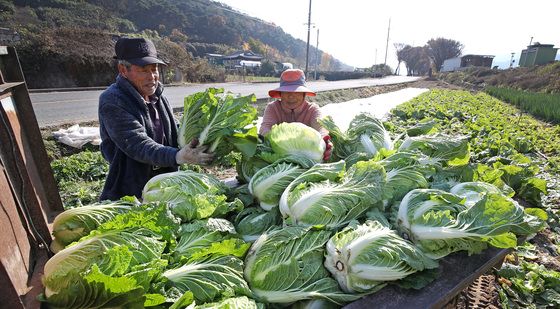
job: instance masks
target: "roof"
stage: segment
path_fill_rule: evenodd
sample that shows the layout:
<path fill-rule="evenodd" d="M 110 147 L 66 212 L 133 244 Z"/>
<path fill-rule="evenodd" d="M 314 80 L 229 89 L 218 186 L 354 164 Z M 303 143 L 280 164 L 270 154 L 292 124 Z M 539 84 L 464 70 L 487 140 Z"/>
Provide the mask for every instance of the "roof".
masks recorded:
<path fill-rule="evenodd" d="M 461 58 L 466 57 L 477 57 L 488 58 L 492 58 L 492 59 L 496 56 L 492 55 L 478 55 L 472 54 L 469 54 L 461 56 Z"/>
<path fill-rule="evenodd" d="M 550 48 L 554 47 L 554 44 L 542 44 L 538 42 L 533 43 L 535 44 L 529 45 L 528 44 L 527 48 L 546 47 L 550 47 Z"/>
<path fill-rule="evenodd" d="M 244 60 L 255 61 L 259 61 L 263 59 L 263 56 L 256 54 L 251 51 L 237 51 L 229 55 L 223 56 L 222 60 Z"/>

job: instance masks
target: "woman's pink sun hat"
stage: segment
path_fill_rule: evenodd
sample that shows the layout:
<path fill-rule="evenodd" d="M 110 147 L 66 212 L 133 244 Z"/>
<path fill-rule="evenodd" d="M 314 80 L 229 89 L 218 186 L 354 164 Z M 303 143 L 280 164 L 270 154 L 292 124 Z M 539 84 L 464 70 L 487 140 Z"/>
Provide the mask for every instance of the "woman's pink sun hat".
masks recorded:
<path fill-rule="evenodd" d="M 281 92 L 302 92 L 309 96 L 316 96 L 316 93 L 306 87 L 305 75 L 303 71 L 299 69 L 289 69 L 284 71 L 281 75 L 280 80 L 280 87 L 269 91 L 269 96 L 273 98 L 281 98 Z"/>

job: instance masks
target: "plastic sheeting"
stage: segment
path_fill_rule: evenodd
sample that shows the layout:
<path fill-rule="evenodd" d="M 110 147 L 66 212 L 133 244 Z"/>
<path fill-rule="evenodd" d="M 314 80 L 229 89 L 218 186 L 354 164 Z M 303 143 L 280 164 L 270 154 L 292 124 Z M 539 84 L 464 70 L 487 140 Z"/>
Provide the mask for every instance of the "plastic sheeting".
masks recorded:
<path fill-rule="evenodd" d="M 378 119 L 383 119 L 390 111 L 392 109 L 401 104 L 410 100 L 424 92 L 428 91 L 428 89 L 420 88 L 407 88 L 396 91 L 377 95 L 367 98 L 357 99 L 341 103 L 335 103 L 326 105 L 321 108 L 322 114 L 324 116 L 331 116 L 336 124 L 342 131 L 346 131 L 352 119 L 357 115 L 363 112 L 368 112 Z"/>
<path fill-rule="evenodd" d="M 327 104 L 321 108 L 322 114 L 324 116 L 330 115 L 342 131 L 346 131 L 351 120 L 357 115 L 363 112 L 368 112 L 380 119 L 384 118 L 390 111 L 390 110 L 399 105 L 410 100 L 424 92 L 428 91 L 428 89 L 422 88 L 406 88 L 397 91 L 381 94 L 366 98 L 359 99 L 338 103 Z M 262 121 L 262 117 L 259 117 L 257 121 L 257 127 L 259 128 Z"/>
<path fill-rule="evenodd" d="M 101 143 L 100 132 L 99 127 L 81 127 L 77 124 L 72 126 L 67 129 L 60 129 L 53 133 L 54 138 L 59 142 L 75 148 L 82 148 L 85 144 L 90 143 L 94 145 L 98 145 Z"/>

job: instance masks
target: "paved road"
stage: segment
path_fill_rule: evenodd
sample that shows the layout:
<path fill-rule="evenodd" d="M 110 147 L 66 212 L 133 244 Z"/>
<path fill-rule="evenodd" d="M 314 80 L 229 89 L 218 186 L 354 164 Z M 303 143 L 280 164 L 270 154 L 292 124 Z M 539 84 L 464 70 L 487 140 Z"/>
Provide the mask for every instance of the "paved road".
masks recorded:
<path fill-rule="evenodd" d="M 35 93 L 30 94 L 31 99 L 39 125 L 39 127 L 97 120 L 97 110 L 98 100 L 101 90 L 93 90 L 91 91 L 79 91 Z M 268 98 L 268 90 L 278 87 L 278 83 L 217 83 L 215 84 L 196 84 L 184 86 L 171 87 L 167 87 L 164 93 L 174 108 L 183 106 L 184 97 L 195 92 L 203 91 L 209 87 L 224 88 L 229 91 L 246 95 L 253 93 L 259 98 Z M 328 82 L 326 81 L 308 82 L 308 86 L 312 89 L 318 92 L 338 89 L 353 88 L 409 82 L 418 79 L 417 77 L 392 76 L 379 79 L 370 79 L 348 80 Z"/>

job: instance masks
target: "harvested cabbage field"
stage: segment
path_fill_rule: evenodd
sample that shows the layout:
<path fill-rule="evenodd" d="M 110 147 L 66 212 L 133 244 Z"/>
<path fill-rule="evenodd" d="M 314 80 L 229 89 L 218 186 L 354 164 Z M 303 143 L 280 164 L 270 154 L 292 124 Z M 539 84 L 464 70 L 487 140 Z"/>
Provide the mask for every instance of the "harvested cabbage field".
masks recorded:
<path fill-rule="evenodd" d="M 297 306 L 339 307 L 376 293 L 389 286 L 418 290 L 441 278 L 440 263 L 453 255 L 475 256 L 490 248 L 513 248 L 501 267 L 483 275 L 451 301 L 447 308 L 497 307 L 506 308 L 554 308 L 560 306 L 560 183 L 560 126 L 542 121 L 485 93 L 445 89 L 420 90 L 405 89 L 411 100 L 393 107 L 385 118 L 366 112 L 389 100 L 390 95 L 378 95 L 376 99 L 335 104 L 346 112 L 327 106 L 321 124 L 329 130 L 335 149 L 329 162 L 321 162 L 324 146 L 320 134 L 304 126 L 285 124 L 277 126 L 261 140 L 247 123 L 257 119 L 251 99 L 205 94 L 216 108 L 203 109 L 210 113 L 234 115 L 237 119 L 222 118 L 223 125 L 205 128 L 204 118 L 189 112 L 200 109 L 201 100 L 189 100 L 194 105 L 185 107 L 185 117 L 195 117 L 198 122 L 183 118 L 181 130 L 184 141 L 201 136 L 221 154 L 215 167 L 184 166 L 180 172 L 153 177 L 144 188 L 141 204 L 136 198 L 85 206 L 96 202 L 108 167 L 95 147 L 51 162 L 67 210 L 53 222 L 53 250 L 58 252 L 45 266 L 43 300 L 56 308 L 116 307 L 141 308 L 244 308 Z M 236 175 L 238 183 L 232 187 L 217 179 Z"/>

